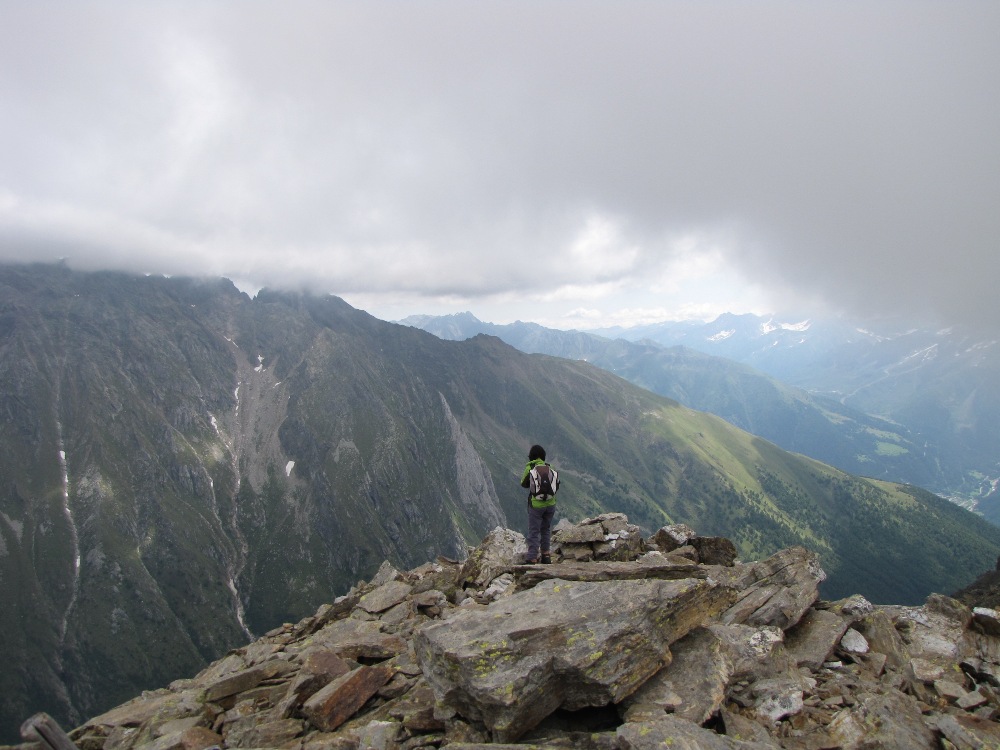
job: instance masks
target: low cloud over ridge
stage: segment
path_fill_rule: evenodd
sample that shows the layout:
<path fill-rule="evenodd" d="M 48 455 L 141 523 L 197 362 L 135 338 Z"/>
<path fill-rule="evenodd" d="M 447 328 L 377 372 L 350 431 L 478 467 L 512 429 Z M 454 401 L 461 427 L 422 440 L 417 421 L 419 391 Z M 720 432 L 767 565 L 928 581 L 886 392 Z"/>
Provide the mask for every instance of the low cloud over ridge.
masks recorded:
<path fill-rule="evenodd" d="M 987 2 L 771 3 L 311 3 L 86 3 L 58 8 L 0 0 L 5 23 L 0 31 L 0 138 L 6 152 L 0 168 L 0 260 L 67 259 L 73 267 L 230 276 L 248 287 L 283 286 L 337 293 L 379 315 L 472 308 L 483 318 L 570 320 L 572 310 L 612 324 L 616 313 L 817 305 L 856 313 L 934 314 L 940 323 L 1000 327 L 994 280 L 999 276 L 1000 130 L 1000 7 Z"/>

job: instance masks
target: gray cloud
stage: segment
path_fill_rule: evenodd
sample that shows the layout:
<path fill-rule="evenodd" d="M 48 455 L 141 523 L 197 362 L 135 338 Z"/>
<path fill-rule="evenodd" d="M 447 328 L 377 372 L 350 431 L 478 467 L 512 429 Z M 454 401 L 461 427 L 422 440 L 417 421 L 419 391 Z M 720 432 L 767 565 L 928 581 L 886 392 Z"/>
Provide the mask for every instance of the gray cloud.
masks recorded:
<path fill-rule="evenodd" d="M 300 286 L 369 298 L 506 300 L 522 309 L 553 281 L 528 271 L 542 259 L 561 285 L 567 310 L 591 295 L 606 312 L 636 301 L 671 307 L 662 279 L 676 271 L 687 238 L 700 237 L 751 285 L 768 288 L 775 304 L 807 301 L 856 312 L 936 313 L 943 323 L 976 321 L 992 332 L 1000 327 L 1000 306 L 994 304 L 1000 193 L 1000 7 L 991 2 L 741 3 L 634 2 L 206 3 L 84 3 L 59 6 L 0 0 L 0 149 L 0 258 L 69 257 L 71 265 L 155 272 L 224 274 L 258 286 Z"/>

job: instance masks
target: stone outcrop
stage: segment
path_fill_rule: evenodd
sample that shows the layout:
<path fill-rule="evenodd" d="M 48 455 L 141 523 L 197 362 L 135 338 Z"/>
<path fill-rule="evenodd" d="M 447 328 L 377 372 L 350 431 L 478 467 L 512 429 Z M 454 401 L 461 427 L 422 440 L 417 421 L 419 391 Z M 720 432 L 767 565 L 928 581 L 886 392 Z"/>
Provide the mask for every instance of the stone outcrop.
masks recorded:
<path fill-rule="evenodd" d="M 287 750 L 361 750 L 582 748 L 586 750 L 638 750 L 667 747 L 707 750 L 914 748 L 988 748 L 1000 745 L 1000 614 L 935 594 L 921 607 L 877 606 L 857 596 L 835 602 L 820 601 L 817 588 L 825 576 L 814 554 L 796 546 L 757 562 L 738 562 L 729 540 L 699 536 L 686 526 L 665 527 L 646 539 L 619 514 L 608 514 L 558 530 L 554 565 L 523 565 L 523 537 L 498 527 L 462 563 L 444 558 L 402 573 L 386 563 L 373 578 L 299 623 L 287 624 L 214 663 L 193 678 L 177 681 L 94 718 L 68 733 L 80 750 L 204 750 L 208 748 L 283 748 Z"/>
<path fill-rule="evenodd" d="M 626 560 L 633 559 L 645 548 L 640 529 L 629 523 L 627 517 L 620 513 L 606 513 L 574 525 L 562 519 L 553 531 L 553 552 L 565 560 L 583 561 L 602 560 Z"/>
<path fill-rule="evenodd" d="M 669 645 L 734 601 L 737 592 L 706 579 L 571 582 L 553 579 L 480 610 L 468 610 L 442 622 L 422 628 L 415 635 L 415 652 L 426 678 L 446 708 L 483 723 L 498 741 L 514 741 L 557 709 L 576 710 L 619 703 L 669 662 Z"/>

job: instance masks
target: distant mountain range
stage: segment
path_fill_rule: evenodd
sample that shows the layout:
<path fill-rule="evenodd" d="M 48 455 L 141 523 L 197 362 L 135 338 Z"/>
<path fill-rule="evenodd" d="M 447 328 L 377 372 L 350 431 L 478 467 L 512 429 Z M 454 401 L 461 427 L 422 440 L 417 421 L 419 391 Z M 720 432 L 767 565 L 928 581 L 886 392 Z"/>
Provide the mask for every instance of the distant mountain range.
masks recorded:
<path fill-rule="evenodd" d="M 483 333 L 494 335 L 525 352 L 541 352 L 588 361 L 690 407 L 716 414 L 742 429 L 855 474 L 915 484 L 976 510 L 995 523 L 1000 523 L 1000 342 L 969 337 L 953 330 L 935 331 L 907 329 L 882 323 L 878 332 L 837 320 L 781 319 L 751 315 L 724 315 L 711 323 L 681 322 L 591 332 L 559 331 L 524 322 L 494 326 L 465 313 L 447 316 L 414 316 L 399 322 L 457 341 Z"/>
<path fill-rule="evenodd" d="M 68 724 L 196 670 L 250 637 L 312 613 L 389 560 L 402 570 L 441 554 L 459 558 L 497 524 L 523 530 L 525 497 L 518 481 L 530 444 L 541 442 L 562 474 L 559 514 L 574 520 L 618 510 L 649 532 L 668 522 L 686 522 L 704 534 L 730 537 L 747 560 L 799 543 L 817 551 L 827 574 L 825 597 L 861 593 L 880 603 L 917 603 L 931 591 L 952 592 L 992 566 L 1000 549 L 1000 528 L 923 490 L 882 481 L 864 480 L 780 448 L 707 413 L 695 411 L 574 357 L 528 355 L 489 335 L 457 343 L 374 318 L 337 298 L 262 291 L 252 300 L 227 281 L 78 273 L 59 266 L 0 266 L 0 580 L 0 741 L 16 741 L 19 722 L 40 709 Z"/>

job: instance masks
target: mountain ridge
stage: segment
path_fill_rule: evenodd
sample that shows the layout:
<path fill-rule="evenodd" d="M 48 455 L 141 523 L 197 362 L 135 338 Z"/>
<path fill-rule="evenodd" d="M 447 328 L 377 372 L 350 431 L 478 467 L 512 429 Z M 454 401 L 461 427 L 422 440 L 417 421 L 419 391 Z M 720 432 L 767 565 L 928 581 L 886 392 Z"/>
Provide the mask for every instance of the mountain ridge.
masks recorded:
<path fill-rule="evenodd" d="M 990 427 L 1000 415 L 1000 347 L 971 345 L 964 337 L 950 338 L 947 333 L 892 329 L 882 336 L 838 321 L 781 323 L 774 318 L 727 314 L 708 324 L 689 321 L 609 331 L 629 336 L 613 340 L 589 332 L 552 330 L 532 323 L 489 324 L 466 312 L 456 316 L 416 316 L 400 321 L 455 340 L 485 331 L 526 352 L 546 351 L 567 357 L 586 359 L 641 386 L 702 411 L 713 413 L 742 429 L 855 474 L 916 484 L 978 511 L 997 524 L 1000 472 L 998 435 Z M 904 364 L 929 357 L 912 354 L 925 348 L 927 336 L 949 342 L 950 352 L 969 350 L 965 357 L 940 356 L 945 363 L 932 370 L 928 364 Z M 881 393 L 889 407 L 880 410 L 876 396 Z"/>

